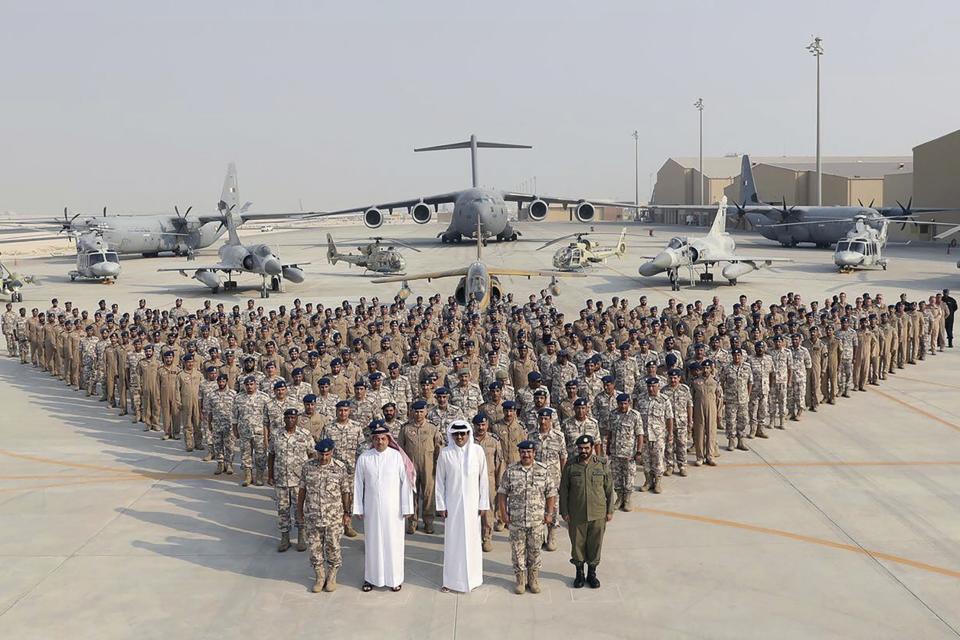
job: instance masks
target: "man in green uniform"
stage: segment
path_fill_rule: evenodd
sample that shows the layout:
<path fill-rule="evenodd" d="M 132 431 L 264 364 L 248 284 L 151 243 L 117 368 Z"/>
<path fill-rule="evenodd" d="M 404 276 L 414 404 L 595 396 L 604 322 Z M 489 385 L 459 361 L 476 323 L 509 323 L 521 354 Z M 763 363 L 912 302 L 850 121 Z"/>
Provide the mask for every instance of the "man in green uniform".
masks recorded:
<path fill-rule="evenodd" d="M 561 478 L 559 490 L 560 514 L 567 524 L 571 545 L 571 562 L 576 568 L 576 576 L 573 584 L 574 588 L 582 588 L 585 581 L 583 563 L 587 564 L 586 582 L 592 588 L 600 588 L 600 583 L 596 575 L 596 568 L 599 563 L 605 526 L 613 517 L 613 479 L 605 458 L 594 454 L 594 437 L 585 434 L 576 439 L 577 461 L 565 466 Z"/>

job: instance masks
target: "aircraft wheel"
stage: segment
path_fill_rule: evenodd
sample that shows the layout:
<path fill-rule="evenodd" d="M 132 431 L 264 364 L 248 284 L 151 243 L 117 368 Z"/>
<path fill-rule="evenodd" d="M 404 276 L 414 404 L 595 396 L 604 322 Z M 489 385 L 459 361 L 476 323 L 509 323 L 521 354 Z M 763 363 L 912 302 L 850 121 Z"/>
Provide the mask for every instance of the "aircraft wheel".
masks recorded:
<path fill-rule="evenodd" d="M 518 237 L 517 233 L 513 233 L 509 239 L 511 241 L 517 241 Z"/>
<path fill-rule="evenodd" d="M 70 277 L 71 281 L 75 281 L 76 280 L 76 276 L 71 274 Z"/>
<path fill-rule="evenodd" d="M 731 286 L 735 286 L 737 283 L 737 279 L 734 278 L 729 280 L 729 285 Z"/>
<path fill-rule="evenodd" d="M 262 288 L 264 289 L 261 289 L 261 293 L 260 297 L 263 299 L 269 298 L 269 292 L 266 288 Z"/>
<path fill-rule="evenodd" d="M 221 289 L 220 285 L 216 287 L 213 287 L 211 291 L 213 293 L 211 294 L 216 294 L 220 293 Z"/>

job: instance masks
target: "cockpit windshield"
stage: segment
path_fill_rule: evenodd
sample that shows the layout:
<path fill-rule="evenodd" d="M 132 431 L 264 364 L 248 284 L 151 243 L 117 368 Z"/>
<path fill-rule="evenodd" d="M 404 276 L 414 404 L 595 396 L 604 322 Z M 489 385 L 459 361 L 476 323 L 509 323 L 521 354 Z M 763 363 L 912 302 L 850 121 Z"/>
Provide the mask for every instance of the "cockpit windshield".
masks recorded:
<path fill-rule="evenodd" d="M 259 245 L 255 250 L 255 254 L 262 257 L 268 257 L 272 254 L 270 248 L 266 245 Z"/>
<path fill-rule="evenodd" d="M 472 294 L 478 301 L 483 299 L 486 295 L 487 281 L 483 274 L 470 274 L 468 278 L 466 290 L 468 294 Z"/>
<path fill-rule="evenodd" d="M 673 249 L 680 249 L 686 242 L 686 238 L 675 237 L 670 240 L 668 244 L 668 248 Z"/>
<path fill-rule="evenodd" d="M 850 247 L 849 241 L 841 241 L 837 243 L 836 250 L 837 252 L 848 251 Z"/>
<path fill-rule="evenodd" d="M 115 252 L 106 252 L 105 254 L 107 262 L 117 263 L 118 265 L 119 261 L 118 254 Z"/>
<path fill-rule="evenodd" d="M 858 253 L 865 254 L 866 252 L 866 244 L 861 241 L 854 241 L 850 243 L 850 251 Z"/>

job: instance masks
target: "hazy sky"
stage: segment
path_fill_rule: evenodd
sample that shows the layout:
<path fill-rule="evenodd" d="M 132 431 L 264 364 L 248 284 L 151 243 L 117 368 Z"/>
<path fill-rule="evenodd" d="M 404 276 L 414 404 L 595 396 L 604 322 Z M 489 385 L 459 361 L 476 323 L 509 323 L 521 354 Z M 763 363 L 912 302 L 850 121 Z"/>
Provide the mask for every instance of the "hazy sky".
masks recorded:
<path fill-rule="evenodd" d="M 635 128 L 640 132 L 640 192 L 645 199 L 650 176 L 668 156 L 697 154 L 696 97 L 704 98 L 705 155 L 742 152 L 766 155 L 814 153 L 815 60 L 804 49 L 815 32 L 823 37 L 823 140 L 825 154 L 908 154 L 914 145 L 959 128 L 960 1 L 821 2 L 561 1 L 252 2 L 248 1 L 74 2 L 0 1 L 0 128 L 0 210 L 53 214 L 67 205 L 76 210 L 169 211 L 175 203 L 210 212 L 216 203 L 227 162 L 237 161 L 242 198 L 262 210 L 328 209 L 431 194 L 469 186 L 467 151 L 413 154 L 412 147 L 463 140 L 473 131 L 482 139 L 532 144 L 533 151 L 481 150 L 480 179 L 483 185 L 514 189 L 534 175 L 543 194 L 633 199 Z"/>

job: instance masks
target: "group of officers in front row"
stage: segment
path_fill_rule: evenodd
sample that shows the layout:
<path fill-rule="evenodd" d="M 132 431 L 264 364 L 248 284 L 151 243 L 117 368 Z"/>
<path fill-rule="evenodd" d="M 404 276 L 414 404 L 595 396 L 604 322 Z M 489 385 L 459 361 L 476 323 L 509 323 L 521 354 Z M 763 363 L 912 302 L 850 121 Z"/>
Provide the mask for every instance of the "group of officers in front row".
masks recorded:
<path fill-rule="evenodd" d="M 479 514 L 482 551 L 492 550 L 492 532 L 508 528 L 517 592 L 539 592 L 540 550 L 555 551 L 559 516 L 567 522 L 576 574 L 574 586 L 601 586 L 596 574 L 604 528 L 616 509 L 629 512 L 638 463 L 645 475 L 639 491 L 662 492 L 662 476 L 687 476 L 688 452 L 696 455 L 690 466 L 717 465 L 716 434 L 722 424 L 730 451 L 747 449 L 744 439 L 767 438 L 769 428 L 785 429 L 785 418 L 799 420 L 805 408 L 816 411 L 821 393 L 827 403 L 878 380 L 938 347 L 932 341 L 872 363 L 869 352 L 857 366 L 858 342 L 876 320 L 845 315 L 823 329 L 787 334 L 778 327 L 746 348 L 736 339 L 691 344 L 684 355 L 669 337 L 654 346 L 645 338 L 587 355 L 540 344 L 554 358 L 549 372 L 553 395 L 522 337 L 509 352 L 511 373 L 518 361 L 532 361 L 523 386 L 513 383 L 517 376 L 494 376 L 482 391 L 461 353 L 431 354 L 429 364 L 368 359 L 368 372 L 347 375 L 342 358 L 326 358 L 329 371 L 318 371 L 319 352 L 311 351 L 303 362 L 295 346 L 279 354 L 275 340 L 264 340 L 264 354 L 220 349 L 171 331 L 164 342 L 120 329 L 109 311 L 79 330 L 79 320 L 57 319 L 76 342 L 77 362 L 69 365 L 44 348 L 46 333 L 41 322 L 28 327 L 23 309 L 14 321 L 12 354 L 47 370 L 91 395 L 97 392 L 125 415 L 132 404 L 133 419 L 169 438 L 183 437 L 187 451 L 204 450 L 217 465 L 215 474 L 232 475 L 235 450 L 239 445 L 244 486 L 270 484 L 276 489 L 281 553 L 291 548 L 291 525 L 297 524 L 296 550 L 310 552 L 316 575 L 313 591 L 336 590 L 341 536 L 356 537 L 352 514 L 364 512 L 355 499 L 360 476 L 356 461 L 365 451 L 392 448 L 403 457 L 413 498 L 409 513 L 404 512 L 406 534 L 434 532 L 436 465 L 442 448 L 452 446 L 447 431 L 451 423 L 469 422 L 473 442 L 484 452 L 488 494 L 498 499 Z M 363 588 L 400 585 L 366 580 Z M 109 364 L 125 359 L 125 376 Z M 561 385 L 556 377 L 573 372 Z"/>

